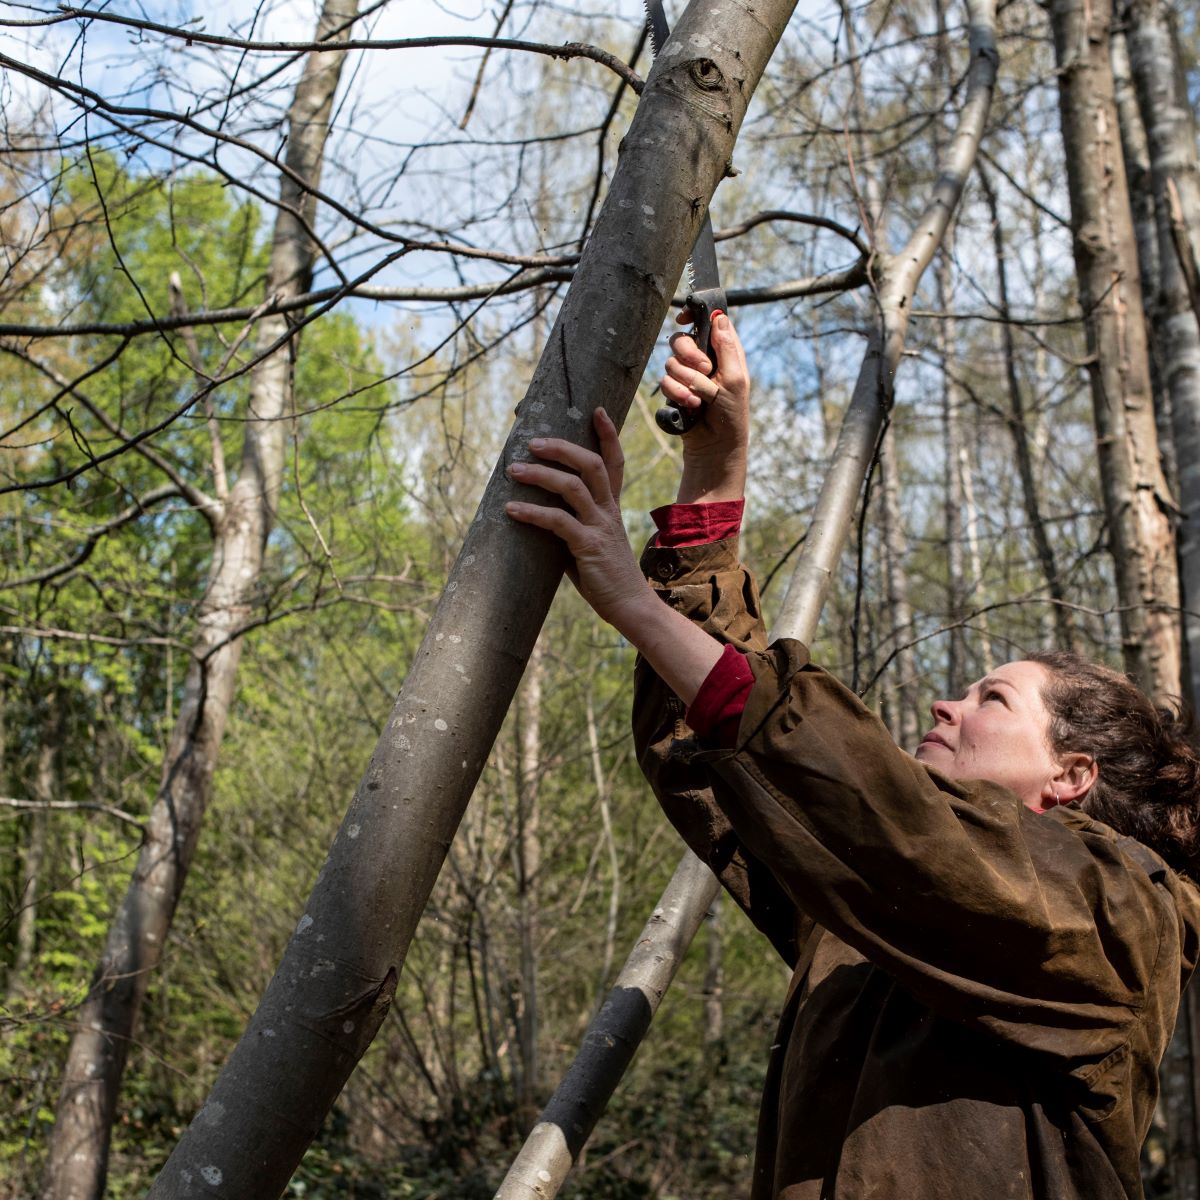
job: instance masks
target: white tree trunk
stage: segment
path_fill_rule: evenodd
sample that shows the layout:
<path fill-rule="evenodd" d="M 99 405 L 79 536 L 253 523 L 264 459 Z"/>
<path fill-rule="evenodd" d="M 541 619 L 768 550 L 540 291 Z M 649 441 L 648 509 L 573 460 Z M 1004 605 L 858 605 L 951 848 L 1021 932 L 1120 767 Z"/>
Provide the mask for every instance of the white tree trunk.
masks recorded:
<path fill-rule="evenodd" d="M 1200 608 L 1200 334 L 1172 234 L 1168 184 L 1172 180 L 1178 190 L 1193 249 L 1200 244 L 1200 172 L 1192 114 L 1177 67 L 1179 55 L 1168 12 L 1160 0 L 1140 0 L 1129 9 L 1127 44 L 1150 154 L 1150 175 L 1156 218 L 1159 279 L 1156 326 L 1162 349 L 1162 373 L 1170 403 L 1179 485 L 1179 500 L 1183 515 L 1179 528 L 1179 561 L 1185 612 L 1184 622 L 1190 678 L 1184 681 L 1193 705 L 1200 701 L 1200 614 L 1194 611 Z"/>
<path fill-rule="evenodd" d="M 1111 1 L 1053 0 L 1049 5 L 1057 59 L 1060 107 L 1080 299 L 1084 311 L 1098 455 L 1110 546 L 1116 576 L 1124 657 L 1127 670 L 1151 693 L 1161 698 L 1178 694 L 1181 663 L 1178 574 L 1171 514 L 1174 506 L 1159 460 L 1133 224 L 1120 145 L 1109 46 Z"/>
<path fill-rule="evenodd" d="M 130 1043 L 149 980 L 158 964 L 196 847 L 234 691 L 242 644 L 240 633 L 249 615 L 280 493 L 288 412 L 291 406 L 294 339 L 268 354 L 266 350 L 288 331 L 285 317 L 264 317 L 257 330 L 256 353 L 264 355 L 253 369 L 239 477 L 216 514 L 213 553 L 180 709 L 165 756 L 162 780 L 147 823 L 146 837 L 121 906 L 113 920 L 89 993 L 77 1014 L 77 1029 L 70 1044 L 42 1188 L 42 1200 L 100 1200 L 105 1186 L 110 1132 Z M 308 291 L 315 250 L 305 225 L 314 216 L 315 200 L 294 181 L 297 177 L 317 187 L 332 104 L 345 55 L 329 53 L 309 55 L 289 110 L 286 162 L 272 246 L 266 294 L 286 297 Z M 345 39 L 356 10 L 356 0 L 325 0 L 316 36 Z"/>

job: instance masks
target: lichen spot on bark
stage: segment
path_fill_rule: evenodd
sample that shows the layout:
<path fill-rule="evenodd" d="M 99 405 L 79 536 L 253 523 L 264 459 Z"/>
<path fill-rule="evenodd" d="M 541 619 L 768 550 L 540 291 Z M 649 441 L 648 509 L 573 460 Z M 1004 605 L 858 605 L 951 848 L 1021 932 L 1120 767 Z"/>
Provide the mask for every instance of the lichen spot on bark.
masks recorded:
<path fill-rule="evenodd" d="M 434 728 L 440 732 L 445 732 L 448 728 L 448 724 L 443 718 L 437 718 L 434 722 Z"/>
<path fill-rule="evenodd" d="M 225 1107 L 220 1101 L 210 1101 L 201 1110 L 200 1119 L 210 1126 L 218 1126 L 223 1122 L 225 1115 Z"/>
<path fill-rule="evenodd" d="M 297 924 L 295 932 L 295 936 L 299 937 L 306 933 L 314 923 L 313 918 L 306 913 L 301 916 Z"/>
<path fill-rule="evenodd" d="M 210 1165 L 201 1168 L 200 1173 L 205 1182 L 212 1186 L 219 1186 L 223 1179 L 223 1173 L 216 1165 Z"/>
<path fill-rule="evenodd" d="M 347 830 L 347 836 L 352 840 L 357 838 L 361 831 L 361 826 L 356 823 L 349 826 Z"/>

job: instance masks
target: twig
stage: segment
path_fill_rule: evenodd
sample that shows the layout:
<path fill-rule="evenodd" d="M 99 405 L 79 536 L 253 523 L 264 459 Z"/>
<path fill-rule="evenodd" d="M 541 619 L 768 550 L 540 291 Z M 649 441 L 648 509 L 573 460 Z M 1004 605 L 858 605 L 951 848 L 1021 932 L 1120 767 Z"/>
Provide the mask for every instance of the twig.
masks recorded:
<path fill-rule="evenodd" d="M 482 84 L 487 64 L 493 47 L 489 46 L 484 50 L 464 114 L 459 123 L 459 128 L 465 130 L 473 113 Z M 497 20 L 493 36 L 498 36 L 512 9 L 513 0 L 506 0 L 506 3 Z"/>
<path fill-rule="evenodd" d="M 94 811 L 110 815 L 144 833 L 144 823 L 136 817 L 122 809 L 96 802 L 84 801 L 38 801 L 4 797 L 0 797 L 0 806 L 25 811 Z"/>
<path fill-rule="evenodd" d="M 161 501 L 182 494 L 172 483 L 153 490 L 135 500 L 131 505 L 104 524 L 91 527 L 85 533 L 85 539 L 73 555 L 63 562 L 41 571 L 12 580 L 0 580 L 0 591 L 48 582 L 73 570 L 88 560 L 102 537 L 117 530 L 143 514 L 148 507 Z"/>

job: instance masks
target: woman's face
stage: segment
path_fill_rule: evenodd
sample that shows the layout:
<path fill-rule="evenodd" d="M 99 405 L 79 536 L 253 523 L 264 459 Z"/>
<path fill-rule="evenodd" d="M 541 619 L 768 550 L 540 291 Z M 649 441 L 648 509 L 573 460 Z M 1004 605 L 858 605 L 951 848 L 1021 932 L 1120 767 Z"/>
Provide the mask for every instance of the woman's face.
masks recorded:
<path fill-rule="evenodd" d="M 936 724 L 917 747 L 915 758 L 954 780 L 982 779 L 1006 786 L 1016 793 L 1027 807 L 1041 812 L 1058 802 L 1056 782 L 1062 770 L 1047 741 L 1051 717 L 1042 699 L 1042 689 L 1050 677 L 1046 667 L 1023 659 L 1003 665 L 969 688 L 961 700 L 937 700 L 930 710 Z"/>

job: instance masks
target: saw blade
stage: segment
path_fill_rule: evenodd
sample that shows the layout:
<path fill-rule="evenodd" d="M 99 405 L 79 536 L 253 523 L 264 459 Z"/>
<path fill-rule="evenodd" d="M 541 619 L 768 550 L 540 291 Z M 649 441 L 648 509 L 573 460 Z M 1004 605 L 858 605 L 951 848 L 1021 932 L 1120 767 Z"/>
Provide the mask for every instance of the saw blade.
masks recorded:
<path fill-rule="evenodd" d="M 720 276 L 715 247 L 715 242 L 710 215 L 707 211 L 687 263 L 689 290 L 694 291 L 721 287 Z"/>
<path fill-rule="evenodd" d="M 643 0 L 653 53 L 656 57 L 666 42 L 669 35 L 669 28 L 661 0 Z"/>

